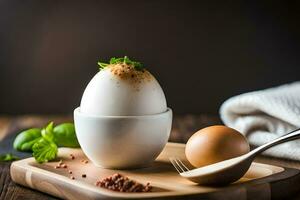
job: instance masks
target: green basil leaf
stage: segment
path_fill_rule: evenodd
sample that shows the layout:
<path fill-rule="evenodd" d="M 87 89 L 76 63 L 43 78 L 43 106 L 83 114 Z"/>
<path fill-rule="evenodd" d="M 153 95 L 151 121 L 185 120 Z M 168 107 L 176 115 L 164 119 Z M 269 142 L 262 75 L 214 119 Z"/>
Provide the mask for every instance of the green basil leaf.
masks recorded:
<path fill-rule="evenodd" d="M 42 129 L 41 134 L 43 138 L 49 141 L 53 141 L 54 136 L 53 133 L 53 129 L 54 123 L 52 122 L 50 122 L 46 127 Z"/>
<path fill-rule="evenodd" d="M 18 134 L 14 141 L 13 145 L 14 149 L 18 150 L 19 151 L 32 151 L 32 147 L 35 142 L 41 138 L 41 129 L 37 128 L 33 128 L 24 131 Z"/>
<path fill-rule="evenodd" d="M 32 148 L 33 152 L 33 156 L 38 163 L 42 163 L 50 161 L 55 159 L 57 156 L 58 149 L 56 144 L 53 142 L 44 138 L 41 138 L 39 141 L 34 144 Z"/>
<path fill-rule="evenodd" d="M 13 155 L 9 153 L 8 154 L 0 155 L 0 162 L 7 162 L 17 160 L 20 158 L 18 157 Z"/>
<path fill-rule="evenodd" d="M 63 147 L 70 147 L 74 148 L 76 147 L 80 147 L 80 146 L 77 139 L 74 124 L 72 123 L 64 123 L 57 126 L 53 129 L 54 139 L 54 141 L 58 146 Z"/>

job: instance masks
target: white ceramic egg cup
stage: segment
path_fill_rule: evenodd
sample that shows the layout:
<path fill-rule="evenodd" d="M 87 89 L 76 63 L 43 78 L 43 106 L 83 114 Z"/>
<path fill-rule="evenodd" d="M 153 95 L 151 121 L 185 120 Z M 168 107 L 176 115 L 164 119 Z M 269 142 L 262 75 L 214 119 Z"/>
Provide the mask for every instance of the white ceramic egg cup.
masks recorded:
<path fill-rule="evenodd" d="M 83 151 L 90 160 L 96 165 L 104 168 L 117 169 L 137 168 L 146 166 L 155 160 L 166 144 L 170 134 L 172 123 L 172 111 L 169 107 L 165 112 L 153 115 L 133 116 L 100 116 L 88 115 L 80 112 L 80 106 L 74 110 L 74 120 L 77 138 Z"/>

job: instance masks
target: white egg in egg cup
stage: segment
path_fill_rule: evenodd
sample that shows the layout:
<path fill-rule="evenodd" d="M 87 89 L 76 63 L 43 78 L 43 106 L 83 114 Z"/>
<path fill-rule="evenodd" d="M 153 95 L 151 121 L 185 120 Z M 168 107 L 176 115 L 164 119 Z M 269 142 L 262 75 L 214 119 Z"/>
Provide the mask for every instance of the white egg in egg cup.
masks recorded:
<path fill-rule="evenodd" d="M 156 114 L 132 116 L 106 116 L 92 115 L 81 112 L 79 107 L 74 110 L 74 119 L 77 138 L 83 151 L 90 160 L 97 166 L 113 169 L 124 169 L 144 167 L 152 163 L 161 152 L 167 143 L 170 134 L 172 123 L 172 110 L 169 108 L 164 112 Z"/>
<path fill-rule="evenodd" d="M 170 134 L 172 122 L 172 110 L 167 107 L 166 99 L 163 90 L 158 82 L 151 73 L 146 70 L 137 70 L 131 66 L 122 64 L 116 64 L 101 70 L 93 77 L 86 87 L 81 100 L 80 106 L 74 110 L 74 120 L 77 137 L 83 151 L 86 155 L 94 164 L 105 168 L 118 169 L 123 169 L 144 167 L 153 162 L 163 149 L 167 142 Z"/>

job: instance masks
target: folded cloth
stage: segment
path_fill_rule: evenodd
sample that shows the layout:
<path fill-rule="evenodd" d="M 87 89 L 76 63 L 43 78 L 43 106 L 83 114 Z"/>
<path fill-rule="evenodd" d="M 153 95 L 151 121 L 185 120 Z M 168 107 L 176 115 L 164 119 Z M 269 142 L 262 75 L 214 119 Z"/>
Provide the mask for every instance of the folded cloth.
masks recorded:
<path fill-rule="evenodd" d="M 250 92 L 233 97 L 225 101 L 220 108 L 220 115 L 225 125 L 238 130 L 248 138 L 250 145 L 259 146 L 300 127 L 300 82 L 295 82 L 293 83 L 259 91 Z M 267 150 L 264 154 L 277 157 L 296 160 L 300 160 L 300 139 L 282 144 Z"/>

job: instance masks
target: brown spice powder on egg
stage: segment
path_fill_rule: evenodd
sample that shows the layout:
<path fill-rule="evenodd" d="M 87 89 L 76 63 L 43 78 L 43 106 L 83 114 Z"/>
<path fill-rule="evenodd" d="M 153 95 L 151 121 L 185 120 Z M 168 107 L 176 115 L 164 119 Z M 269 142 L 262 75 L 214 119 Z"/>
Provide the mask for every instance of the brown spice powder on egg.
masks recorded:
<path fill-rule="evenodd" d="M 120 79 L 128 82 L 133 85 L 138 85 L 145 81 L 150 81 L 154 78 L 153 77 L 150 72 L 144 69 L 138 70 L 137 70 L 131 65 L 130 65 L 123 63 L 120 63 L 116 64 L 111 64 L 106 67 L 116 76 Z"/>

